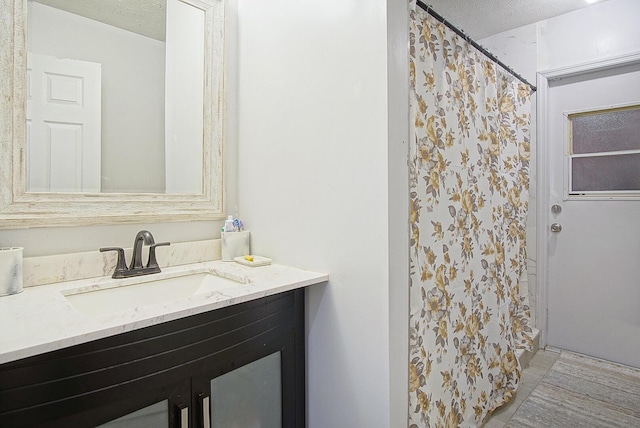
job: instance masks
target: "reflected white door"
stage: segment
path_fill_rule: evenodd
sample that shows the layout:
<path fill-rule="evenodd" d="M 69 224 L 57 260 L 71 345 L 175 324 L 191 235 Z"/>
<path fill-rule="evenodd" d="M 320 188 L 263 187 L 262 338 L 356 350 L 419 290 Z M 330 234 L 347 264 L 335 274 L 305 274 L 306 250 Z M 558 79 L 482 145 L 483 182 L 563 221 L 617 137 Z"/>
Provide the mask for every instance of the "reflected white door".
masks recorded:
<path fill-rule="evenodd" d="M 63 59 L 38 54 L 28 53 L 27 106 L 27 160 L 28 190 L 39 192 L 100 192 L 101 132 L 101 64 L 83 61 Z"/>
<path fill-rule="evenodd" d="M 613 107 L 640 104 L 640 66 L 628 66 L 549 82 L 549 108 L 548 117 L 550 126 L 549 161 L 550 208 L 556 206 L 555 213 L 550 211 L 547 218 L 548 254 L 548 297 L 547 344 L 553 346 L 640 368 L 640 192 L 591 192 L 584 180 L 595 180 L 595 186 L 630 187 L 620 180 L 626 173 L 628 179 L 637 183 L 640 169 L 640 149 L 640 131 L 619 134 L 618 125 L 607 125 L 610 133 L 602 149 L 618 151 L 605 156 L 601 154 L 571 160 L 568 155 L 577 151 L 570 148 L 569 130 L 580 112 L 608 109 Z M 602 132 L 597 126 L 585 134 L 590 137 Z M 571 167 L 574 174 L 574 185 L 579 189 L 571 191 L 570 183 Z M 627 166 L 614 166 L 621 159 Z M 623 137 L 631 140 L 622 143 Z"/>

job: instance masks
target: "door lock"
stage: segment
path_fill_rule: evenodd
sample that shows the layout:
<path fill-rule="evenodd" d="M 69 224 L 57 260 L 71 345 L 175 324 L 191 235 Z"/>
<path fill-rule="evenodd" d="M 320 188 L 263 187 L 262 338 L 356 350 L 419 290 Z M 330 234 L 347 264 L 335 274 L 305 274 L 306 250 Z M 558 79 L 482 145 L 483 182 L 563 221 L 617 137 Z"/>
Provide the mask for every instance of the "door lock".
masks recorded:
<path fill-rule="evenodd" d="M 551 210 L 553 214 L 557 214 L 561 213 L 562 209 L 561 205 L 555 204 L 551 206 Z"/>
<path fill-rule="evenodd" d="M 562 226 L 558 223 L 553 223 L 551 226 L 551 231 L 555 233 L 557 233 L 561 231 L 562 230 Z"/>

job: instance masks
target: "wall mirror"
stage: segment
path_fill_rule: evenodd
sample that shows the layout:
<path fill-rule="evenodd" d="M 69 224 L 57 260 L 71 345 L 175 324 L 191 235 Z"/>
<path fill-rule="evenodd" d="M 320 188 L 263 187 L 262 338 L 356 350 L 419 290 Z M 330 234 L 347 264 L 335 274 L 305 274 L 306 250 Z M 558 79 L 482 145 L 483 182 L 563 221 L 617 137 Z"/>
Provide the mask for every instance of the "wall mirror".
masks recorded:
<path fill-rule="evenodd" d="M 7 84 L 0 85 L 3 103 L 0 109 L 0 168 L 0 224 L 1 228 L 99 224 L 118 222 L 175 221 L 222 218 L 224 195 L 222 152 L 224 140 L 224 0 L 0 0 L 0 5 L 9 24 L 0 29 L 0 75 Z"/>

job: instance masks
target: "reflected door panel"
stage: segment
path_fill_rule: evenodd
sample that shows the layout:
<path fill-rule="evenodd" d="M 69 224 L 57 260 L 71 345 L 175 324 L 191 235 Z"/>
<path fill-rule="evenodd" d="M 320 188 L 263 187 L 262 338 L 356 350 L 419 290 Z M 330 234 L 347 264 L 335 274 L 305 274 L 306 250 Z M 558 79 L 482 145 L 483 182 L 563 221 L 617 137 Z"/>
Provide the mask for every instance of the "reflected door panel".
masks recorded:
<path fill-rule="evenodd" d="M 101 65 L 85 61 L 59 59 L 49 56 L 30 53 L 28 68 L 27 146 L 28 190 L 38 192 L 100 192 L 101 133 Z"/>

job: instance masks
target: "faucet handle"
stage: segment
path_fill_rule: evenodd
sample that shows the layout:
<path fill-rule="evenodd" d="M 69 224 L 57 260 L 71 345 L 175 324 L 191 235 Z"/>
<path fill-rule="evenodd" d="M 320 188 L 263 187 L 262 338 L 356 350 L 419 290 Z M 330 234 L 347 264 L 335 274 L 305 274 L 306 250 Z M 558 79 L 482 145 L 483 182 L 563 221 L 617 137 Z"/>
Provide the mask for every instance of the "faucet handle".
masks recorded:
<path fill-rule="evenodd" d="M 153 268 L 158 267 L 158 272 L 160 272 L 156 256 L 156 247 L 161 246 L 169 246 L 171 242 L 164 242 L 160 243 L 155 243 L 150 246 L 149 251 L 149 255 L 148 259 L 147 268 Z"/>
<path fill-rule="evenodd" d="M 106 247 L 98 249 L 102 252 L 115 251 L 118 253 L 118 256 L 115 270 L 111 278 L 121 278 L 125 277 L 125 274 L 128 268 L 126 264 L 125 257 L 124 249 L 117 247 Z"/>

